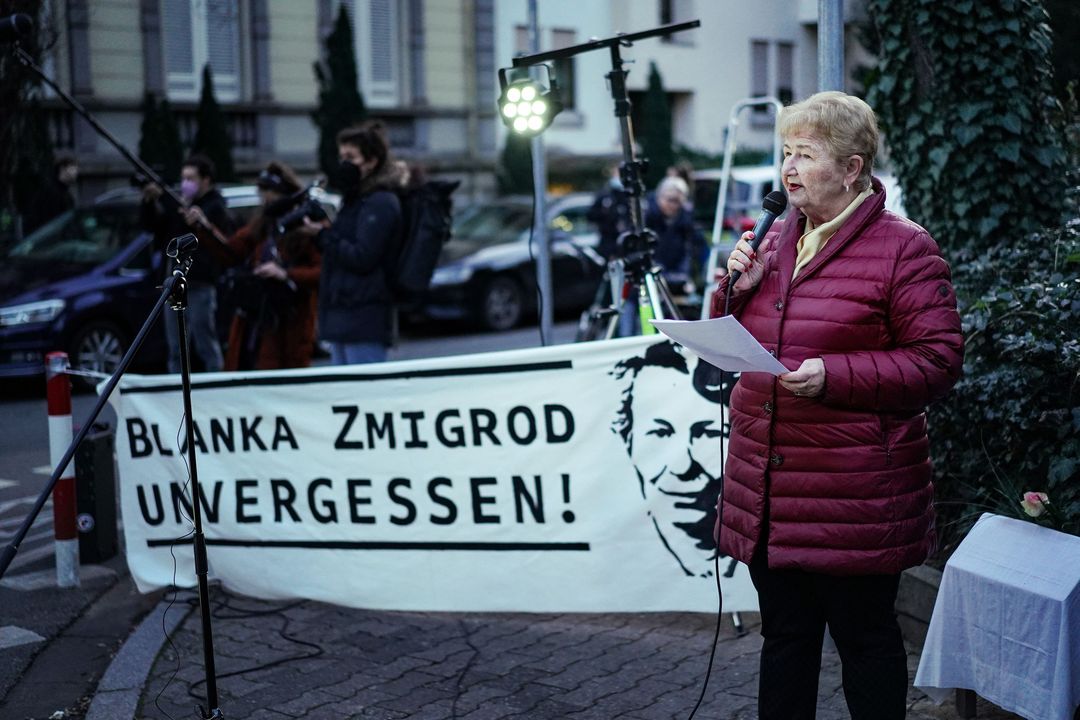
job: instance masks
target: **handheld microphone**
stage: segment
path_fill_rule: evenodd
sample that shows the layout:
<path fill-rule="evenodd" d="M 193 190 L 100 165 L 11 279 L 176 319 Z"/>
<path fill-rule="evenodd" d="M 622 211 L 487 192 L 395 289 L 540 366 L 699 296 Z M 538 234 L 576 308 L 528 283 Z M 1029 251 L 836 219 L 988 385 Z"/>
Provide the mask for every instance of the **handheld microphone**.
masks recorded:
<path fill-rule="evenodd" d="M 750 242 L 751 248 L 756 251 L 761 242 L 777 217 L 785 211 L 787 204 L 787 197 L 782 191 L 773 190 L 764 199 L 761 213 L 753 229 L 754 237 Z M 741 271 L 736 270 L 731 273 L 728 288 L 733 287 L 736 282 L 742 275 Z"/>
<path fill-rule="evenodd" d="M 198 247 L 199 243 L 197 237 L 191 233 L 173 238 L 169 243 L 166 249 L 166 256 L 177 260 L 182 261 L 193 253 Z"/>
<path fill-rule="evenodd" d="M 17 13 L 0 19 L 0 42 L 8 42 L 17 40 L 31 32 L 33 27 L 33 22 L 29 15 L 21 13 Z"/>

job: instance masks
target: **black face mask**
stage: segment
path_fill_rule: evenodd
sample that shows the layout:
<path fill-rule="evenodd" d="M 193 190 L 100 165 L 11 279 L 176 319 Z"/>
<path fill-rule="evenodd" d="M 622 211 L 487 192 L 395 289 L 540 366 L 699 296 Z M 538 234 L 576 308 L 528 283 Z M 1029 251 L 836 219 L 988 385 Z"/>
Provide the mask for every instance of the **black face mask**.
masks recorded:
<path fill-rule="evenodd" d="M 344 192 L 348 192 L 356 189 L 360 184 L 362 177 L 362 171 L 358 166 L 351 162 L 346 160 L 342 160 L 339 165 L 337 176 L 337 183 L 340 189 Z"/>

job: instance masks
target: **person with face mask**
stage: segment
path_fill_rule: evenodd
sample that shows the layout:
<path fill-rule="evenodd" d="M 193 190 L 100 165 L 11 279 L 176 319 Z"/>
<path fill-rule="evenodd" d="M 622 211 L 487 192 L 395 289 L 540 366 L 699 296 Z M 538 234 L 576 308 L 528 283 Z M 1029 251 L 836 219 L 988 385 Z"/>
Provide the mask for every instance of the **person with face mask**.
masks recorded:
<path fill-rule="evenodd" d="M 301 183 L 292 169 L 283 163 L 271 161 L 256 179 L 261 205 L 248 223 L 222 244 L 212 237 L 199 239 L 217 254 L 223 266 L 240 266 L 240 271 L 230 274 L 224 284 L 229 290 L 230 302 L 235 308 L 229 332 L 224 361 L 224 370 L 276 369 L 308 367 L 311 361 L 315 332 L 316 298 L 321 267 L 320 255 L 312 238 L 295 229 L 283 232 L 279 230 L 279 221 L 300 202 Z M 190 209 L 198 226 L 202 225 L 198 207 Z"/>
<path fill-rule="evenodd" d="M 192 155 L 182 165 L 180 194 L 185 206 L 179 207 L 154 184 L 144 185 L 141 212 L 142 226 L 154 233 L 156 249 L 163 252 L 171 239 L 210 225 L 217 230 L 217 235 L 230 236 L 235 228 L 222 196 L 215 186 L 215 166 L 210 159 L 202 155 Z M 188 304 L 186 316 L 190 345 L 205 371 L 211 372 L 223 370 L 223 357 L 216 324 L 217 296 L 216 284 L 220 274 L 219 255 L 207 245 L 216 241 L 213 235 L 206 235 L 195 252 L 192 265 L 188 273 Z M 168 314 L 163 318 L 168 350 L 168 372 L 180 372 L 180 349 L 178 329 L 174 317 Z M 164 266 L 166 276 L 172 272 L 172 261 L 166 259 Z"/>
<path fill-rule="evenodd" d="M 323 255 L 318 304 L 318 322 L 320 338 L 329 343 L 334 365 L 380 362 L 386 360 L 386 349 L 391 341 L 392 299 L 389 280 L 399 249 L 402 218 L 398 194 L 408 180 L 404 165 L 390 158 L 388 144 L 381 122 L 369 122 L 343 131 L 337 135 L 340 163 L 335 185 L 343 193 L 343 205 L 334 222 L 305 220 L 302 232 L 315 238 Z"/>

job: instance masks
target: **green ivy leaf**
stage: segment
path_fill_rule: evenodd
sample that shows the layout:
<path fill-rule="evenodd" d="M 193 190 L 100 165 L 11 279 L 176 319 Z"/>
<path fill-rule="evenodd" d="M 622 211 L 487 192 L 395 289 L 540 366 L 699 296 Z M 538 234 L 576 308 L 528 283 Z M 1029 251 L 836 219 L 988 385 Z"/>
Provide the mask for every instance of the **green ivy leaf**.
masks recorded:
<path fill-rule="evenodd" d="M 993 149 L 994 155 L 1011 163 L 1015 163 L 1019 161 L 1020 157 L 1020 151 L 1021 147 L 1019 142 L 1013 141 L 996 144 Z"/>
<path fill-rule="evenodd" d="M 1001 126 L 1015 134 L 1020 134 L 1022 129 L 1022 124 L 1019 117 L 1015 114 L 1010 112 L 1000 117 L 999 120 Z"/>
<path fill-rule="evenodd" d="M 969 125 L 957 125 L 954 129 L 954 136 L 961 147 L 966 147 L 976 140 L 980 134 L 980 128 Z"/>

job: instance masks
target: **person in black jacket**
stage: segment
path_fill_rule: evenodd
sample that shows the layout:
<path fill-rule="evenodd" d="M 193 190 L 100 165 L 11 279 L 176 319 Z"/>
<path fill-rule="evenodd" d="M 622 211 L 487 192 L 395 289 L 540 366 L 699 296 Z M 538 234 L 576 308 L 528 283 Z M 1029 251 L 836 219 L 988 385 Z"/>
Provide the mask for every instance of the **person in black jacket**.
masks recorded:
<path fill-rule="evenodd" d="M 147 184 L 143 190 L 142 220 L 144 227 L 154 232 L 156 245 L 162 252 L 171 239 L 201 229 L 210 224 L 225 238 L 234 232 L 235 227 L 222 196 L 215 186 L 215 165 L 204 155 L 193 155 L 186 160 L 181 171 L 181 194 L 186 206 L 179 207 L 154 184 Z M 188 303 L 186 317 L 191 347 L 207 373 L 223 370 L 223 357 L 216 323 L 217 303 L 217 283 L 221 269 L 214 252 L 205 245 L 216 240 L 213 234 L 200 232 L 200 246 L 194 253 L 192 266 L 188 273 Z M 168 370 L 172 373 L 180 372 L 180 353 L 179 336 L 175 318 L 169 312 L 163 319 L 169 351 Z M 166 271 L 172 273 L 172 261 L 165 261 Z"/>
<path fill-rule="evenodd" d="M 23 226 L 23 235 L 28 235 L 66 211 L 70 210 L 76 206 L 75 186 L 78 176 L 78 164 L 74 156 L 66 153 L 57 156 L 54 162 L 52 176 L 40 187 L 31 206 L 24 215 Z"/>
<path fill-rule="evenodd" d="M 691 291 L 686 287 L 691 281 L 695 262 L 703 259 L 706 247 L 703 235 L 694 224 L 691 211 L 687 207 L 688 187 L 684 180 L 676 176 L 666 176 L 659 184 L 654 195 L 649 198 L 644 220 L 647 227 L 657 234 L 657 242 L 654 252 L 654 260 L 663 270 L 664 276 L 676 294 Z"/>
<path fill-rule="evenodd" d="M 322 255 L 318 308 L 319 337 L 330 345 L 332 363 L 336 365 L 383 362 L 391 339 L 392 299 L 389 280 L 398 251 L 402 221 L 398 194 L 407 180 L 402 164 L 391 160 L 382 123 L 370 122 L 340 132 L 337 137 L 340 163 L 336 185 L 344 193 L 343 206 L 332 224 L 326 221 L 317 223 L 305 218 L 305 232 L 315 236 Z"/>

